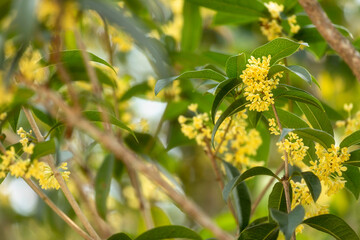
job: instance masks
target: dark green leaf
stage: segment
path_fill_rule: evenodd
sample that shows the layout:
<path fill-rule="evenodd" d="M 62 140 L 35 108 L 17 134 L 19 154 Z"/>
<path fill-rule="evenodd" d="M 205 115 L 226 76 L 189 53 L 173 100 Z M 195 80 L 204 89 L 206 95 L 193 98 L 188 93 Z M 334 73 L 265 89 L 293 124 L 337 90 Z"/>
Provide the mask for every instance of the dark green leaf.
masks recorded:
<path fill-rule="evenodd" d="M 243 70 L 246 69 L 246 57 L 245 53 L 241 53 L 241 54 L 236 55 L 229 58 L 226 63 L 226 74 L 228 78 L 235 78 L 240 79 L 240 75 L 241 75 Z"/>
<path fill-rule="evenodd" d="M 211 79 L 220 82 L 225 80 L 227 78 L 221 74 L 213 70 L 207 69 L 202 69 L 204 70 L 194 71 L 189 71 L 182 74 L 178 76 L 158 80 L 155 86 L 155 95 L 157 95 L 160 91 L 171 83 L 175 80 L 180 79 L 180 80 L 185 79 L 189 79 L 193 78 L 198 79 Z"/>
<path fill-rule="evenodd" d="M 184 23 L 183 24 L 181 40 L 181 50 L 184 51 L 191 51 L 189 52 L 196 50 L 199 46 L 201 40 L 202 34 L 202 18 L 201 18 L 199 6 L 194 4 L 189 1 L 184 1 L 183 14 Z"/>
<path fill-rule="evenodd" d="M 334 136 L 333 128 L 329 119 L 325 112 L 312 105 L 298 102 L 299 103 L 297 103 L 301 110 L 303 112 L 313 128 L 322 130 L 330 134 L 330 135 Z"/>
<path fill-rule="evenodd" d="M 360 144 L 360 130 L 359 130 L 355 132 L 354 132 L 348 136 L 344 139 L 343 140 L 340 144 L 340 148 L 347 147 L 349 147 L 353 145 Z"/>
<path fill-rule="evenodd" d="M 115 234 L 108 238 L 107 240 L 132 240 L 129 236 L 124 233 L 118 233 L 116 234 Z"/>
<path fill-rule="evenodd" d="M 243 181 L 251 177 L 259 175 L 265 175 L 273 177 L 280 181 L 280 178 L 276 175 L 269 169 L 264 167 L 254 167 L 252 168 L 251 168 L 246 171 L 239 176 L 235 178 L 234 178 L 227 183 L 223 190 L 223 197 L 225 201 L 228 199 L 229 195 L 234 188 Z"/>
<path fill-rule="evenodd" d="M 321 187 L 321 183 L 319 179 L 316 175 L 309 171 L 305 172 L 301 172 L 301 175 L 305 181 L 308 188 L 314 201 L 315 202 L 316 202 L 321 193 L 322 188 Z"/>
<path fill-rule="evenodd" d="M 240 98 L 233 102 L 222 114 L 216 122 L 212 132 L 212 136 L 211 141 L 213 146 L 214 145 L 214 141 L 215 135 L 218 129 L 222 123 L 227 117 L 231 116 L 236 113 L 244 109 L 247 103 L 244 98 Z"/>
<path fill-rule="evenodd" d="M 286 202 L 284 188 L 283 189 L 283 185 L 281 182 L 277 182 L 274 186 L 269 196 L 268 201 L 268 209 L 275 209 L 283 212 L 287 212 Z"/>
<path fill-rule="evenodd" d="M 305 215 L 305 211 L 303 207 L 299 205 L 293 209 L 289 214 L 279 211 L 275 209 L 270 209 L 270 213 L 273 219 L 279 224 L 280 230 L 284 233 L 285 237 L 286 240 L 290 240 L 291 237 L 295 230 L 298 225 L 302 223 L 303 220 Z"/>
<path fill-rule="evenodd" d="M 189 105 L 189 103 L 185 101 L 181 101 L 177 102 L 169 102 L 167 107 L 166 107 L 162 118 L 165 120 L 169 120 L 173 119 L 186 112 Z"/>
<path fill-rule="evenodd" d="M 344 164 L 348 165 L 357 166 L 355 167 L 360 167 L 360 149 L 356 149 L 358 150 L 355 150 L 351 152 L 350 151 L 350 156 L 349 160 L 344 163 Z"/>
<path fill-rule="evenodd" d="M 220 105 L 228 94 L 242 82 L 241 80 L 235 78 L 233 79 L 229 79 L 222 82 L 221 82 L 217 88 L 220 89 L 218 93 L 216 95 L 212 105 L 211 116 L 212 114 L 212 121 L 215 122 L 215 119 L 216 113 Z"/>
<path fill-rule="evenodd" d="M 309 128 L 300 128 L 298 129 L 291 129 L 287 132 L 293 132 L 300 136 L 298 137 L 304 138 L 317 142 L 327 149 L 327 148 L 331 148 L 331 145 L 336 143 L 333 137 L 329 134 L 328 133 L 321 130 Z"/>
<path fill-rule="evenodd" d="M 266 56 L 271 55 L 270 66 L 274 65 L 277 62 L 282 59 L 291 55 L 296 52 L 301 45 L 305 46 L 309 46 L 305 43 L 299 43 L 289 39 L 280 37 L 275 39 L 270 42 L 255 49 L 250 55 L 256 58 L 262 58 L 263 56 L 268 57 Z"/>
<path fill-rule="evenodd" d="M 263 12 L 265 11 L 265 6 L 259 1 L 237 0 L 236 1 L 232 0 L 188 0 L 196 4 L 212 9 L 219 11 L 220 10 L 224 12 L 235 13 L 235 14 L 242 13 L 243 15 L 254 16 L 261 17 L 259 16 L 264 16 Z"/>
<path fill-rule="evenodd" d="M 77 65 L 83 65 L 83 61 L 81 50 L 69 50 L 63 51 L 56 53 L 50 53 L 49 58 L 49 59 L 53 59 L 55 54 L 56 56 L 58 53 L 61 57 L 61 62 L 71 66 L 72 65 L 76 66 Z M 94 54 L 93 54 L 89 52 L 85 52 L 89 55 L 90 61 L 96 62 L 107 66 L 113 70 L 115 72 L 116 72 L 112 65 L 107 62 Z M 51 63 L 48 63 L 44 65 L 47 66 L 51 65 Z M 43 59 L 39 60 L 45 63 L 46 61 Z"/>
<path fill-rule="evenodd" d="M 250 194 L 245 182 L 242 182 L 235 188 L 235 192 L 233 194 L 236 212 L 237 212 L 237 216 L 240 228 L 240 232 L 241 231 L 248 225 L 250 217 L 251 209 L 251 203 Z M 237 168 L 236 168 L 229 163 L 225 161 L 223 161 L 224 167 L 225 167 L 226 175 L 228 181 L 240 175 L 240 173 Z"/>
<path fill-rule="evenodd" d="M 33 154 L 31 156 L 31 160 L 36 159 L 38 159 L 44 156 L 55 153 L 56 152 L 56 148 L 54 139 L 50 139 L 49 141 L 40 142 L 36 144 L 33 150 Z"/>
<path fill-rule="evenodd" d="M 352 192 L 355 198 L 358 199 L 360 194 L 360 173 L 359 168 L 354 166 L 349 165 L 348 164 L 347 169 L 344 173 L 343 171 L 343 177 L 344 177 L 346 181 L 345 186 L 350 192 Z"/>
<path fill-rule="evenodd" d="M 149 230 L 138 236 L 135 240 L 155 240 L 173 238 L 184 238 L 189 239 L 202 240 L 202 239 L 197 233 L 190 229 L 182 226 L 175 225 L 172 225 L 168 226 L 163 226 L 154 228 Z"/>
<path fill-rule="evenodd" d="M 310 126 L 302 119 L 296 115 L 290 112 L 284 110 L 280 108 L 276 108 L 280 122 L 283 128 L 305 128 Z M 273 111 L 270 111 L 262 113 L 268 118 L 275 118 Z"/>
<path fill-rule="evenodd" d="M 312 84 L 312 77 L 310 73 L 304 68 L 300 66 L 295 65 L 289 66 L 287 66 L 276 64 L 269 69 L 269 71 L 268 75 L 269 79 L 275 74 L 282 71 L 287 72 L 288 72 L 289 76 L 291 80 L 305 81 L 306 82 L 310 85 Z"/>
<path fill-rule="evenodd" d="M 241 233 L 238 239 L 239 240 L 276 240 L 278 236 L 279 232 L 279 226 L 275 223 L 260 223 L 262 224 L 255 225 L 247 228 L 243 231 Z"/>
<path fill-rule="evenodd" d="M 331 120 L 343 120 L 344 118 L 344 116 L 343 116 L 338 112 L 334 109 L 325 103 L 323 102 L 321 102 L 323 107 L 324 107 L 326 114 L 329 118 Z"/>
<path fill-rule="evenodd" d="M 120 101 L 125 101 L 129 99 L 134 96 L 141 94 L 145 94 L 146 91 L 152 90 L 148 84 L 147 82 L 144 82 L 133 86 L 128 90 L 121 96 Z"/>
<path fill-rule="evenodd" d="M 107 209 L 106 204 L 108 196 L 110 191 L 110 187 L 112 176 L 114 164 L 114 157 L 112 154 L 108 154 L 105 158 L 97 173 L 95 180 L 95 198 L 96 208 L 100 216 L 104 219 L 106 219 Z"/>
<path fill-rule="evenodd" d="M 277 89 L 273 91 L 274 97 L 275 99 L 278 98 L 284 97 L 285 98 L 299 102 L 302 102 L 313 105 L 313 106 L 317 107 L 321 110 L 324 111 L 320 101 L 316 98 L 310 94 L 305 91 L 302 91 L 293 89 L 285 91 L 282 89 Z"/>
<path fill-rule="evenodd" d="M 325 215 L 321 215 L 309 218 L 303 221 L 304 224 L 306 224 L 311 227 L 323 232 L 328 233 L 328 234 L 333 236 L 335 239 L 340 240 L 359 240 L 359 238 L 352 228 L 342 219 L 334 215 L 330 214 L 323 214 Z"/>
<path fill-rule="evenodd" d="M 18 107 L 14 107 L 12 111 L 9 113 L 8 114 L 8 121 L 14 132 L 18 131 L 17 130 L 17 126 L 19 118 L 21 108 L 19 105 Z"/>
<path fill-rule="evenodd" d="M 130 133 L 136 140 L 136 137 L 133 131 L 122 122 L 115 117 L 115 116 L 108 114 L 108 119 L 110 123 L 123 129 Z M 96 122 L 103 122 L 102 113 L 98 111 L 84 111 L 83 114 L 88 120 Z"/>
<path fill-rule="evenodd" d="M 49 126 L 53 126 L 55 122 L 55 121 L 50 115 L 35 107 L 32 107 L 32 110 L 34 114 L 38 119 L 44 123 Z"/>

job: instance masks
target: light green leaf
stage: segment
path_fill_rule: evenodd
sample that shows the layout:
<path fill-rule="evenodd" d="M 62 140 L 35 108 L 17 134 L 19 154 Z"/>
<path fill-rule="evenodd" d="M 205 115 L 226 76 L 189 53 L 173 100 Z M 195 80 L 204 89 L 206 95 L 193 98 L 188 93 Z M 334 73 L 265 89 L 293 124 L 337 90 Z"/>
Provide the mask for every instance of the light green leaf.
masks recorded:
<path fill-rule="evenodd" d="M 347 147 L 349 147 L 353 145 L 360 144 L 360 130 L 359 130 L 355 132 L 354 132 L 348 136 L 344 139 L 343 140 L 340 144 L 340 148 Z"/>
<path fill-rule="evenodd" d="M 108 119 L 110 123 L 123 129 L 130 133 L 136 140 L 136 137 L 133 131 L 122 122 L 115 117 L 115 116 L 108 114 Z M 83 114 L 83 116 L 87 118 L 88 120 L 96 122 L 103 122 L 102 113 L 98 111 L 84 111 Z"/>
<path fill-rule="evenodd" d="M 36 144 L 33 150 L 33 154 L 31 156 L 31 160 L 36 159 L 38 159 L 47 155 L 52 154 L 56 152 L 55 142 L 54 139 L 50 139 L 49 141 L 40 142 Z"/>
<path fill-rule="evenodd" d="M 213 102 L 212 107 L 211 113 L 213 124 L 215 121 L 215 119 L 216 113 L 220 105 L 228 94 L 242 82 L 241 80 L 235 78 L 233 79 L 229 79 L 222 82 L 218 85 L 217 89 L 220 89 L 218 93 L 217 93 Z"/>
<path fill-rule="evenodd" d="M 241 232 L 248 224 L 250 219 L 251 207 L 251 203 L 250 194 L 245 182 L 241 182 L 236 188 L 234 193 L 233 193 L 235 209 L 236 209 L 240 230 Z M 240 173 L 237 168 L 236 168 L 229 163 L 225 161 L 223 161 L 226 173 L 226 178 L 227 176 L 228 181 L 240 175 Z"/>
<path fill-rule="evenodd" d="M 242 231 L 238 239 L 239 240 L 266 240 L 276 240 L 278 236 L 279 232 L 279 226 L 275 223 L 262 223 L 260 224 L 251 226 Z"/>
<path fill-rule="evenodd" d="M 194 3 L 217 11 L 221 10 L 223 12 L 235 13 L 236 14 L 241 13 L 244 15 L 262 17 L 260 16 L 264 16 L 263 12 L 265 11 L 265 7 L 260 1 L 236 0 L 237 1 L 231 0 L 188 0 Z"/>
<path fill-rule="evenodd" d="M 246 69 L 246 57 L 245 53 L 242 53 L 234 56 L 232 56 L 227 60 L 225 70 L 226 68 L 226 74 L 228 78 L 235 78 L 240 79 L 240 75 L 241 75 L 243 70 Z"/>
<path fill-rule="evenodd" d="M 358 236 L 350 226 L 342 219 L 334 215 L 330 214 L 323 214 L 325 215 L 321 215 L 309 218 L 303 221 L 304 224 L 306 224 L 311 227 L 323 232 L 327 233 L 332 236 L 336 239 L 339 240 L 359 240 Z"/>
<path fill-rule="evenodd" d="M 301 45 L 306 46 L 308 46 L 307 43 L 299 43 L 289 39 L 280 37 L 275 39 L 270 42 L 255 49 L 250 55 L 256 58 L 261 58 L 265 56 L 271 55 L 270 66 L 274 65 L 276 63 L 280 60 L 291 55 L 296 52 Z"/>
<path fill-rule="evenodd" d="M 297 103 L 301 110 L 305 115 L 308 120 L 312 126 L 314 128 L 322 130 L 328 133 L 333 136 L 334 136 L 334 134 L 332 126 L 330 121 L 326 113 L 326 112 L 323 111 L 312 105 L 298 102 Z"/>
<path fill-rule="evenodd" d="M 216 123 L 213 129 L 212 134 L 211 140 L 213 147 L 214 145 L 214 141 L 215 135 L 218 129 L 222 123 L 227 117 L 231 116 L 236 113 L 244 109 L 247 103 L 244 98 L 240 98 L 240 99 L 235 100 L 222 114 L 216 122 Z"/>
<path fill-rule="evenodd" d="M 218 11 L 215 15 L 213 20 L 213 24 L 216 25 L 231 25 L 229 24 L 240 25 L 258 21 L 259 17 L 257 16 L 252 16 L 244 15 L 241 13 L 240 12 L 235 14 L 233 13 L 222 12 Z"/>
<path fill-rule="evenodd" d="M 298 225 L 302 223 L 303 220 L 305 215 L 305 211 L 303 207 L 299 205 L 288 214 L 274 209 L 270 209 L 270 213 L 273 219 L 279 224 L 280 230 L 284 233 L 285 237 L 286 240 L 290 240 L 291 237 L 295 230 Z"/>
<path fill-rule="evenodd" d="M 184 1 L 183 12 L 183 19 L 184 21 L 182 30 L 181 41 L 181 50 L 184 51 L 189 51 L 189 52 L 193 51 L 197 49 L 200 43 L 202 35 L 202 18 L 201 18 L 199 6 L 194 4 L 189 1 Z"/>
<path fill-rule="evenodd" d="M 174 225 L 171 225 L 167 226 L 163 226 L 154 228 L 149 230 L 138 236 L 135 240 L 156 240 L 172 238 L 182 238 L 189 239 L 202 240 L 202 239 L 197 233 L 190 229 L 182 226 Z"/>
<path fill-rule="evenodd" d="M 275 64 L 269 69 L 268 76 L 269 79 L 275 74 L 282 71 L 290 73 L 289 74 L 289 76 L 291 80 L 304 81 L 308 83 L 310 86 L 312 83 L 312 77 L 310 73 L 304 68 L 300 66 L 294 65 L 290 66 L 286 66 L 278 64 Z"/>
<path fill-rule="evenodd" d="M 211 79 L 220 82 L 226 80 L 225 76 L 213 70 L 207 69 L 202 69 L 204 70 L 194 71 L 189 71 L 177 76 L 164 79 L 161 79 L 156 82 L 155 89 L 155 95 L 157 95 L 160 91 L 171 83 L 175 80 L 180 79 L 189 79 L 193 78 L 198 79 Z"/>
<path fill-rule="evenodd" d="M 336 143 L 333 137 L 329 134 L 328 133 L 321 130 L 309 128 L 300 128 L 298 129 L 291 129 L 286 131 L 289 132 L 293 132 L 300 136 L 298 137 L 304 138 L 317 142 L 326 148 L 331 148 L 331 145 Z"/>
<path fill-rule="evenodd" d="M 269 169 L 264 167 L 255 167 L 251 168 L 246 171 L 239 176 L 235 178 L 234 178 L 227 183 L 223 190 L 223 197 L 226 202 L 229 196 L 229 195 L 234 188 L 243 181 L 251 177 L 259 175 L 265 175 L 273 177 L 280 181 L 280 178 Z"/>
<path fill-rule="evenodd" d="M 108 154 L 110 155 L 107 155 L 99 169 L 96 176 L 95 181 L 95 200 L 96 208 L 100 216 L 104 219 L 106 219 L 107 209 L 106 204 L 108 196 L 110 191 L 110 187 L 112 176 L 114 164 L 114 157 L 112 154 Z"/>

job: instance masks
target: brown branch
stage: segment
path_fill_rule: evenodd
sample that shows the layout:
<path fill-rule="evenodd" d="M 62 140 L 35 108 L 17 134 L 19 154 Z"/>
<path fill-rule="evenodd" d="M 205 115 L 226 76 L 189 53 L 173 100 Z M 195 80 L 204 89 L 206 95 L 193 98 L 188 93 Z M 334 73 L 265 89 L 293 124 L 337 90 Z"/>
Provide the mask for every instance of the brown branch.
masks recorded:
<path fill-rule="evenodd" d="M 117 158 L 122 160 L 127 165 L 132 166 L 135 171 L 140 172 L 150 180 L 161 187 L 164 192 L 188 215 L 201 225 L 206 228 L 212 231 L 215 236 L 221 240 L 230 240 L 234 238 L 221 229 L 192 201 L 182 194 L 177 191 L 165 180 L 154 166 L 150 164 L 146 164 L 137 157 L 136 154 L 123 145 L 113 134 L 106 133 L 102 131 L 83 118 L 66 105 L 65 103 L 56 93 L 52 92 L 45 88 L 32 88 L 39 94 L 48 100 L 43 104 L 48 105 L 50 99 L 55 105 L 63 110 L 64 116 L 64 120 L 70 125 L 78 128 L 91 136 L 114 154 Z"/>
<path fill-rule="evenodd" d="M 49 155 L 45 157 L 44 156 L 45 161 L 49 166 L 53 172 L 55 177 L 59 184 L 61 189 L 63 192 L 66 198 L 81 222 L 90 235 L 95 239 L 100 239 L 100 238 L 94 229 L 91 225 L 86 217 L 80 208 L 74 197 L 67 186 L 62 176 L 57 169 L 56 164 L 55 166 L 55 161 L 52 156 L 53 155 Z M 32 114 L 27 108 L 23 107 L 23 110 L 29 123 L 33 130 L 38 141 L 39 142 L 43 142 L 44 138 L 38 127 Z M 73 111 L 74 115 L 76 111 Z"/>
<path fill-rule="evenodd" d="M 342 35 L 334 26 L 320 5 L 317 0 L 298 0 L 300 4 L 304 9 L 310 19 L 324 39 L 325 39 L 332 49 L 334 49 L 344 61 L 345 61 L 352 71 L 357 79 L 360 81 L 360 54 L 354 47 L 349 40 Z"/>

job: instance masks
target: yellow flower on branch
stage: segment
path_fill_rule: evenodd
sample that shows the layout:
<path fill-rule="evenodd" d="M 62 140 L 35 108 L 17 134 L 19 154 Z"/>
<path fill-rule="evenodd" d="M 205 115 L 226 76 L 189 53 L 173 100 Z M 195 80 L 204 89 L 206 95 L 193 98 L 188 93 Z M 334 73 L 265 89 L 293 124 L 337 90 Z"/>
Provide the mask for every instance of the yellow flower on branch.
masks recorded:
<path fill-rule="evenodd" d="M 287 139 L 286 139 L 282 142 L 278 142 L 277 145 L 278 146 L 280 151 L 285 151 L 288 156 L 288 160 L 291 165 L 304 166 L 303 160 L 307 153 L 307 151 L 309 147 L 305 146 L 303 142 L 303 139 L 301 138 L 296 134 L 292 132 L 290 132 Z M 285 156 L 282 156 L 282 159 L 285 160 Z"/>

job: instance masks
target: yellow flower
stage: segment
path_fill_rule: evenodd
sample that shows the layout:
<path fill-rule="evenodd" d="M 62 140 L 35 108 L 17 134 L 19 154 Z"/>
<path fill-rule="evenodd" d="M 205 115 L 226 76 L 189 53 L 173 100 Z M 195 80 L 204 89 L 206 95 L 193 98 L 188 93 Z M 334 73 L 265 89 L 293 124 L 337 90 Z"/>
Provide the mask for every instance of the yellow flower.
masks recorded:
<path fill-rule="evenodd" d="M 187 120 L 187 118 L 182 115 L 181 114 L 178 118 L 178 120 L 180 124 L 184 124 Z"/>
<path fill-rule="evenodd" d="M 279 20 L 274 19 L 270 20 L 266 18 L 259 18 L 261 26 L 260 29 L 263 35 L 267 37 L 268 41 L 270 41 L 282 36 L 282 27 L 278 21 Z"/>
<path fill-rule="evenodd" d="M 350 115 L 350 113 L 353 108 L 353 104 L 351 103 L 347 104 L 344 104 L 344 110 L 348 112 Z"/>
<path fill-rule="evenodd" d="M 281 13 L 284 9 L 284 6 L 280 4 L 280 5 L 277 3 L 271 1 L 267 3 L 264 3 L 265 7 L 267 8 L 270 13 L 272 18 L 279 18 L 280 16 L 280 11 Z"/>
<path fill-rule="evenodd" d="M 287 139 L 286 139 L 282 142 L 278 142 L 277 145 L 279 148 L 280 152 L 286 151 L 288 158 L 290 164 L 293 165 L 303 166 L 304 165 L 303 160 L 307 153 L 307 151 L 309 147 L 305 146 L 303 142 L 303 139 L 301 138 L 296 134 L 292 132 L 290 132 Z M 285 156 L 282 156 L 282 159 L 285 160 Z"/>
<path fill-rule="evenodd" d="M 42 188 L 46 190 L 47 189 L 54 189 L 58 190 L 60 187 L 60 186 L 54 175 L 54 174 L 50 167 L 46 164 L 43 167 L 43 174 L 39 176 L 39 183 L 41 187 Z M 69 171 L 61 171 L 60 173 L 62 177 L 65 181 L 68 181 L 70 173 Z M 63 169 L 63 170 L 67 170 L 67 162 L 63 163 L 58 167 L 58 170 Z"/>
<path fill-rule="evenodd" d="M 149 124 L 147 120 L 145 119 L 141 119 L 140 122 L 140 126 L 142 127 L 142 131 L 144 132 L 148 132 L 149 130 Z"/>
<path fill-rule="evenodd" d="M 276 135 L 280 135 L 280 132 L 278 127 L 277 126 L 276 122 L 274 118 L 268 119 L 269 121 L 269 127 L 270 133 Z"/>
<path fill-rule="evenodd" d="M 0 114 L 0 119 L 1 121 L 5 120 L 6 116 L 7 118 L 7 114 L 8 113 L 4 112 Z"/>
<path fill-rule="evenodd" d="M 277 73 L 269 80 L 267 76 L 270 68 L 270 63 L 271 57 L 270 55 L 267 57 L 263 56 L 261 61 L 261 58 L 255 59 L 252 55 L 248 62 L 250 63 L 246 65 L 247 68 L 243 71 L 241 77 L 245 85 L 245 93 L 246 99 L 252 103 L 246 105 L 250 110 L 254 110 L 260 112 L 269 110 L 269 106 L 274 103 L 273 95 L 271 90 L 275 89 L 279 82 L 278 77 L 282 77 L 281 73 Z"/>
<path fill-rule="evenodd" d="M 196 113 L 198 106 L 198 104 L 190 104 L 188 107 L 189 110 L 195 113 Z"/>
<path fill-rule="evenodd" d="M 287 19 L 290 26 L 290 32 L 294 34 L 295 34 L 300 30 L 300 26 L 297 24 L 296 15 L 291 15 L 293 16 L 288 17 L 288 19 Z"/>
<path fill-rule="evenodd" d="M 30 160 L 28 159 L 26 160 L 19 160 L 9 166 L 9 170 L 11 175 L 16 177 L 20 177 L 24 176 L 30 163 Z"/>

